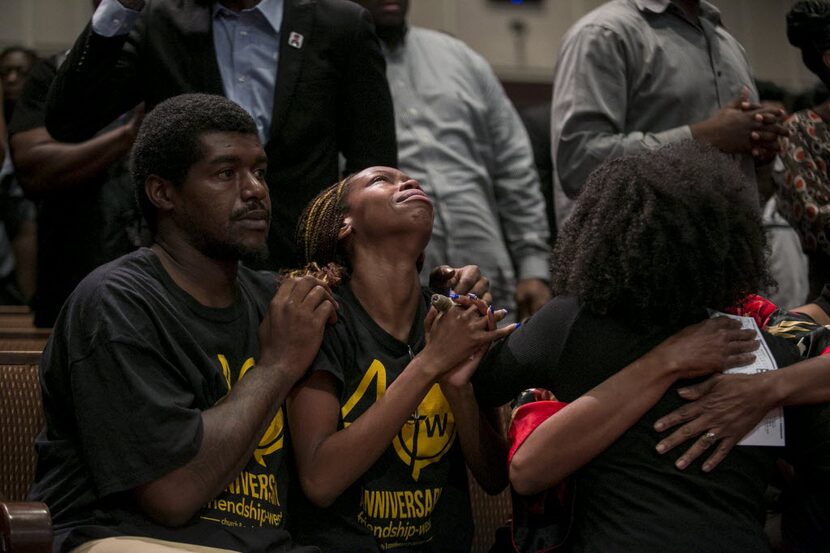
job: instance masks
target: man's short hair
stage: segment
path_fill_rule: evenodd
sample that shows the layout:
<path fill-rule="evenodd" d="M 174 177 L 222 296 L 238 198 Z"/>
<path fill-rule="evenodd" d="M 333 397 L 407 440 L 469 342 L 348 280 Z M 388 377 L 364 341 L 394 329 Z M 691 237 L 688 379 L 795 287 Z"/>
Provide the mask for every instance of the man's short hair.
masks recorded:
<path fill-rule="evenodd" d="M 184 181 L 191 166 L 202 158 L 201 137 L 205 134 L 213 132 L 231 132 L 257 135 L 257 128 L 253 119 L 242 107 L 222 96 L 205 94 L 184 94 L 166 100 L 157 105 L 144 119 L 133 147 L 130 166 L 137 201 L 142 214 L 152 229 L 156 227 L 156 208 L 150 201 L 145 191 L 145 184 L 148 177 L 154 175 L 170 181 L 177 186 Z"/>

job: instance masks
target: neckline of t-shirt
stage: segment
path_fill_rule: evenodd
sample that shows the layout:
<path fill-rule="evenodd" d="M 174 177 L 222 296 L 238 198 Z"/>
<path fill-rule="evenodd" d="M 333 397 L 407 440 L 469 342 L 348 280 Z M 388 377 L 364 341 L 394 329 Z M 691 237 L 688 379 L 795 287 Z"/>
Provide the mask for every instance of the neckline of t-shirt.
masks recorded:
<path fill-rule="evenodd" d="M 238 320 L 245 312 L 244 306 L 241 278 L 237 277 L 237 288 L 233 303 L 227 307 L 211 307 L 203 305 L 190 295 L 175 282 L 163 266 L 156 253 L 149 248 L 142 248 L 138 251 L 143 254 L 158 273 L 163 286 L 178 300 L 185 305 L 193 314 L 202 319 L 214 322 L 228 323 Z"/>
<path fill-rule="evenodd" d="M 408 335 L 406 342 L 402 342 L 390 334 L 374 321 L 352 290 L 349 281 L 340 288 L 340 293 L 348 297 L 350 301 L 355 307 L 356 314 L 359 321 L 373 336 L 381 345 L 398 355 L 411 352 L 416 353 L 423 344 L 424 340 L 423 330 L 423 323 L 426 313 L 426 298 L 419 302 L 417 311 Z M 422 299 L 424 294 L 422 289 Z"/>

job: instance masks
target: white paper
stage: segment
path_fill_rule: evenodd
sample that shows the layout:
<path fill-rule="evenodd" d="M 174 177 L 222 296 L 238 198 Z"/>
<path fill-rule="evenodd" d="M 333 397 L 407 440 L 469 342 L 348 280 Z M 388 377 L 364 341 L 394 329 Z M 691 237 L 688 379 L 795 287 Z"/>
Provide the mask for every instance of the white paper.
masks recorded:
<path fill-rule="evenodd" d="M 785 446 L 785 431 L 783 409 L 779 407 L 769 412 L 756 427 L 741 440 L 738 445 L 763 446 Z M 711 311 L 710 317 L 724 316 L 740 321 L 744 329 L 754 330 L 760 342 L 760 347 L 754 353 L 755 361 L 748 365 L 727 370 L 726 374 L 757 374 L 779 369 L 753 317 L 743 317 L 719 312 Z"/>

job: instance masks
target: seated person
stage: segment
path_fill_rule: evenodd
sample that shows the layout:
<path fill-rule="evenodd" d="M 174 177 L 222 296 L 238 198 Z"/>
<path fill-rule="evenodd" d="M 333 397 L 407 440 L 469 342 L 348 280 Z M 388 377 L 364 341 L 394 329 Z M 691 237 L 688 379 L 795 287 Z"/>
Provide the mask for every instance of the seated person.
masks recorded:
<path fill-rule="evenodd" d="M 432 229 L 433 205 L 417 182 L 395 169 L 373 166 L 325 190 L 309 205 L 299 223 L 299 244 L 307 260 L 325 268 L 329 281 L 335 286 L 339 322 L 331 329 L 309 375 L 290 397 L 289 416 L 300 483 L 315 508 L 299 519 L 302 539 L 327 551 L 377 551 L 400 547 L 431 551 L 469 551 L 471 532 L 465 458 L 484 487 L 498 492 L 507 482 L 499 433 L 481 416 L 467 380 L 491 341 L 512 331 L 516 324 L 497 330 L 494 323 L 505 315 L 503 310 L 495 312 L 473 296 L 456 298 L 458 304 L 442 315 L 429 307 L 431 293 L 419 284 L 419 266 Z M 440 512 L 452 517 L 460 530 L 451 544 L 434 535 Z M 389 498 L 402 498 L 400 505 L 408 514 L 391 514 L 398 506 L 380 507 Z M 394 531 L 382 532 L 390 523 Z"/>
<path fill-rule="evenodd" d="M 325 285 L 312 277 L 287 279 L 275 294 L 275 275 L 255 272 L 239 264 L 242 257 L 262 251 L 268 235 L 271 202 L 264 178 L 267 162 L 253 119 L 241 108 L 223 97 L 195 94 L 176 97 L 161 103 L 146 118 L 134 144 L 132 171 L 140 207 L 154 231 L 154 243 L 100 267 L 84 279 L 63 307 L 41 361 L 41 381 L 46 427 L 37 440 L 38 465 L 30 499 L 47 503 L 53 516 L 56 552 L 193 551 L 311 551 L 315 548 L 295 549 L 286 529 L 287 472 L 282 404 L 289 390 L 313 360 L 322 339 L 324 326 L 335 318 L 334 302 Z"/>
<path fill-rule="evenodd" d="M 695 383 L 701 372 L 677 369 L 672 363 L 648 367 L 634 360 L 685 325 L 707 319 L 707 309 L 724 310 L 767 285 L 763 230 L 757 212 L 739 199 L 743 193 L 741 171 L 729 157 L 693 143 L 686 143 L 609 162 L 590 176 L 573 214 L 564 228 L 553 257 L 555 298 L 486 357 L 473 380 L 477 395 L 483 405 L 500 404 L 531 385 L 548 389 L 567 405 L 538 426 L 515 452 L 509 470 L 511 483 L 519 493 L 529 495 L 548 489 L 570 475 L 575 491 L 573 526 L 565 551 L 585 552 L 667 552 L 770 551 L 763 529 L 765 484 L 777 457 L 784 453 L 814 475 L 816 484 L 827 488 L 830 453 L 830 412 L 822 403 L 787 410 L 787 449 L 742 446 L 721 457 L 772 408 L 787 403 L 826 401 L 830 396 L 830 379 L 813 369 L 827 369 L 825 359 L 808 360 L 773 377 L 780 383 L 811 362 L 812 386 L 775 388 L 776 394 L 742 396 L 758 415 L 738 433 L 728 425 L 729 413 L 718 412 L 720 420 L 697 430 L 692 452 L 669 451 L 654 423 L 684 403 L 677 390 Z M 780 338 L 764 337 L 780 367 L 800 360 L 796 347 Z M 687 469 L 701 452 L 717 443 L 716 457 Z M 688 357 L 705 357 L 708 353 L 690 347 Z M 796 378 L 794 382 L 804 384 L 810 379 Z"/>
<path fill-rule="evenodd" d="M 468 381 L 490 341 L 511 332 L 517 324 L 494 330 L 504 311 L 488 309 L 473 297 L 455 297 L 457 304 L 441 315 L 429 307 L 429 294 L 419 285 L 418 270 L 432 229 L 433 205 L 415 180 L 394 169 L 374 166 L 327 189 L 307 207 L 299 226 L 299 241 L 307 261 L 317 263 L 333 287 L 338 306 L 338 321 L 328 329 L 310 375 L 290 395 L 288 413 L 300 483 L 313 507 L 298 519 L 302 530 L 298 538 L 320 546 L 324 551 L 361 552 L 396 550 L 434 552 L 469 551 L 472 534 L 465 463 L 485 490 L 495 494 L 506 485 L 504 444 L 498 435 L 495 412 L 481 412 Z M 682 346 L 679 359 L 666 347 L 658 349 L 642 363 L 684 364 L 690 359 Z M 713 345 L 715 332 L 707 325 L 705 340 L 694 341 L 700 348 L 722 352 L 721 341 Z M 755 343 L 741 343 L 744 335 L 737 330 L 737 344 L 730 344 L 737 359 Z M 714 323 L 725 330 L 737 325 Z"/>

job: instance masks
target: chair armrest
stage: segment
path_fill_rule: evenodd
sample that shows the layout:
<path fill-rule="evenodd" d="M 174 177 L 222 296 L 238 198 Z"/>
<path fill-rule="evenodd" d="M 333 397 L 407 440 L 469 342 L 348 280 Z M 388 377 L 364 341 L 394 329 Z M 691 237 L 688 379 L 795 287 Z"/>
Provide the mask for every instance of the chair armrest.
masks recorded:
<path fill-rule="evenodd" d="M 0 553 L 52 553 L 53 532 L 50 512 L 46 504 L 34 502 L 0 502 Z"/>

